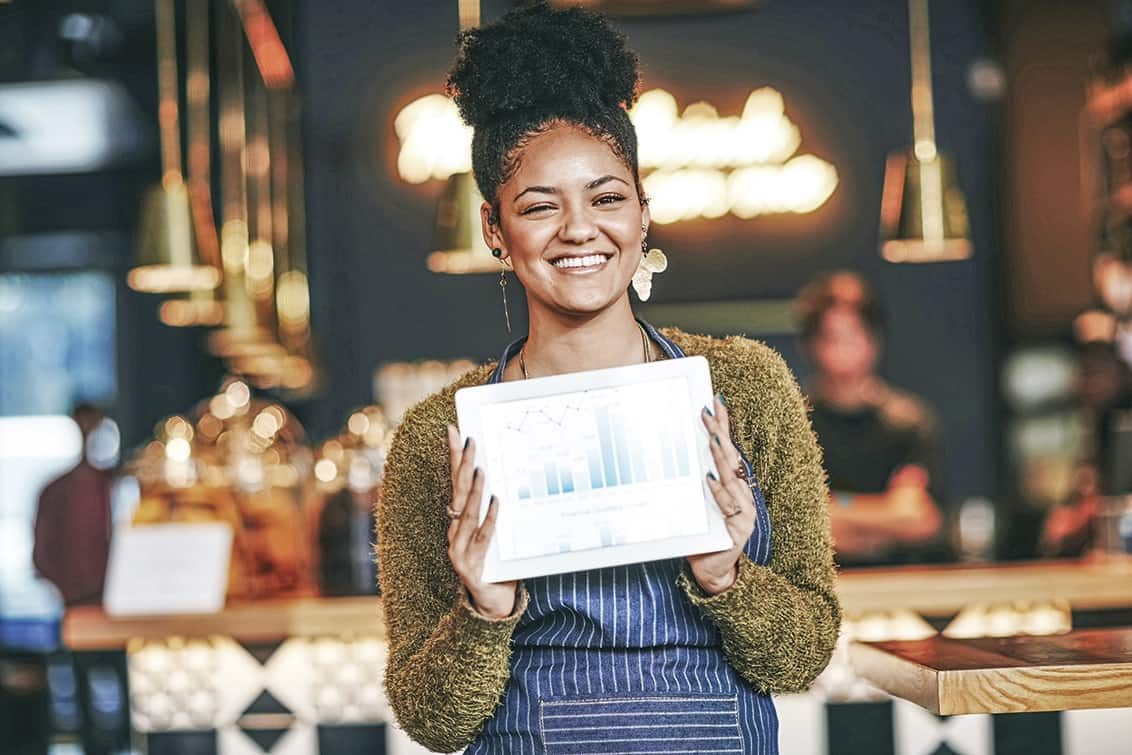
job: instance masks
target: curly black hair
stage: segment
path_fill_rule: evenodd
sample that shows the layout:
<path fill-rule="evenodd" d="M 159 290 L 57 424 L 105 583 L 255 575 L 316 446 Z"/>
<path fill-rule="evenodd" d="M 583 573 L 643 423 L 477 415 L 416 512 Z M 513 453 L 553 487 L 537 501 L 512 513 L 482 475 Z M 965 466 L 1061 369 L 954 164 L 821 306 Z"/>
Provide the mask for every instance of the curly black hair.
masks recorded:
<path fill-rule="evenodd" d="M 521 150 L 531 138 L 562 122 L 571 124 L 606 142 L 631 170 L 640 192 L 636 133 L 626 111 L 636 99 L 639 78 L 638 59 L 628 47 L 624 36 L 609 26 L 602 16 L 579 8 L 553 9 L 544 2 L 513 10 L 496 23 L 461 32 L 457 40 L 459 53 L 448 75 L 447 91 L 454 99 L 465 122 L 474 128 L 472 151 L 473 170 L 480 192 L 495 207 L 498 202 L 498 189 L 517 169 Z"/>

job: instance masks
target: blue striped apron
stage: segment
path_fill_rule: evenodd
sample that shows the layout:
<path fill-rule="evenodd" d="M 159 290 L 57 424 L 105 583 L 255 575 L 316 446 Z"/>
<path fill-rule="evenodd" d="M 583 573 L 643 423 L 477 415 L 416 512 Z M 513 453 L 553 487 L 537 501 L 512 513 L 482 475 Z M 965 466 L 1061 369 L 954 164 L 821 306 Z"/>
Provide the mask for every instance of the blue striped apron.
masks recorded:
<path fill-rule="evenodd" d="M 727 664 L 717 627 L 689 602 L 676 581 L 685 559 L 670 559 L 525 580 L 530 602 L 514 633 L 510 676 L 498 709 L 466 752 L 475 755 L 662 753 L 742 753 L 772 755 L 778 754 L 778 721 L 771 697 L 756 691 Z M 757 527 L 743 550 L 754 563 L 767 566 L 772 551 L 769 513 L 746 454 L 742 458 L 757 510 Z M 686 356 L 680 348 L 642 320 L 642 326 L 670 359 Z M 500 383 L 504 368 L 526 341 L 524 337 L 508 345 L 488 383 Z"/>

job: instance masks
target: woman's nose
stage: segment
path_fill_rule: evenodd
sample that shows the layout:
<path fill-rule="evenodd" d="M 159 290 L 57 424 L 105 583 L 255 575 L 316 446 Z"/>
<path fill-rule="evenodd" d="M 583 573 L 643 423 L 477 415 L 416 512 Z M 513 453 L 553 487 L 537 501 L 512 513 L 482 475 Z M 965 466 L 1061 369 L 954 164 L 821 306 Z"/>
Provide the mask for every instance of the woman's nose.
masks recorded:
<path fill-rule="evenodd" d="M 584 243 L 595 238 L 598 232 L 597 227 L 587 206 L 581 207 L 567 207 L 562 217 L 562 222 L 558 235 L 563 241 L 575 244 Z"/>

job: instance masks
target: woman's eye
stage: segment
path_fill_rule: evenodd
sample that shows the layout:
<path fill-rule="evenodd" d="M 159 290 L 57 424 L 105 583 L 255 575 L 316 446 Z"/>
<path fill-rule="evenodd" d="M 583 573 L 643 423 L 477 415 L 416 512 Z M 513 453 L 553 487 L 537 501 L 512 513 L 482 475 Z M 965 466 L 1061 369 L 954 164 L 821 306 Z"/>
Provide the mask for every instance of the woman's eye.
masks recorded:
<path fill-rule="evenodd" d="M 548 210 L 553 209 L 552 206 L 544 204 L 539 204 L 528 208 L 522 211 L 521 215 L 528 215 L 539 212 Z"/>
<path fill-rule="evenodd" d="M 608 194 L 602 196 L 595 200 L 595 204 L 602 205 L 609 205 L 624 201 L 625 197 L 618 194 Z"/>

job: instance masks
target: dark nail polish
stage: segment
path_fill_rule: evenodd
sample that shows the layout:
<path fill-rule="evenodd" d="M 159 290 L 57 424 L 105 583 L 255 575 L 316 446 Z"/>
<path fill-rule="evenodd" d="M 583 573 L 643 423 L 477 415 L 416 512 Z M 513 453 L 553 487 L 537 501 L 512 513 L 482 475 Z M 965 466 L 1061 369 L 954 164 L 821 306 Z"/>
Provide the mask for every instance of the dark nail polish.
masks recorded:
<path fill-rule="evenodd" d="M 473 476 L 473 483 L 477 480 L 480 473 L 480 469 L 478 467 L 474 469 Z"/>
<path fill-rule="evenodd" d="M 721 405 L 726 406 L 726 402 L 722 393 L 718 392 L 714 395 Z"/>
<path fill-rule="evenodd" d="M 715 474 L 714 472 L 708 471 L 708 476 L 714 481 L 718 482 L 718 478 Z"/>
<path fill-rule="evenodd" d="M 465 441 L 464 444 L 464 449 L 468 448 L 471 441 L 470 435 Z"/>
<path fill-rule="evenodd" d="M 713 439 L 718 446 L 722 447 L 722 441 L 719 435 L 713 435 Z"/>
<path fill-rule="evenodd" d="M 705 407 L 704 410 L 708 415 L 714 417 L 714 413 L 710 407 Z"/>

